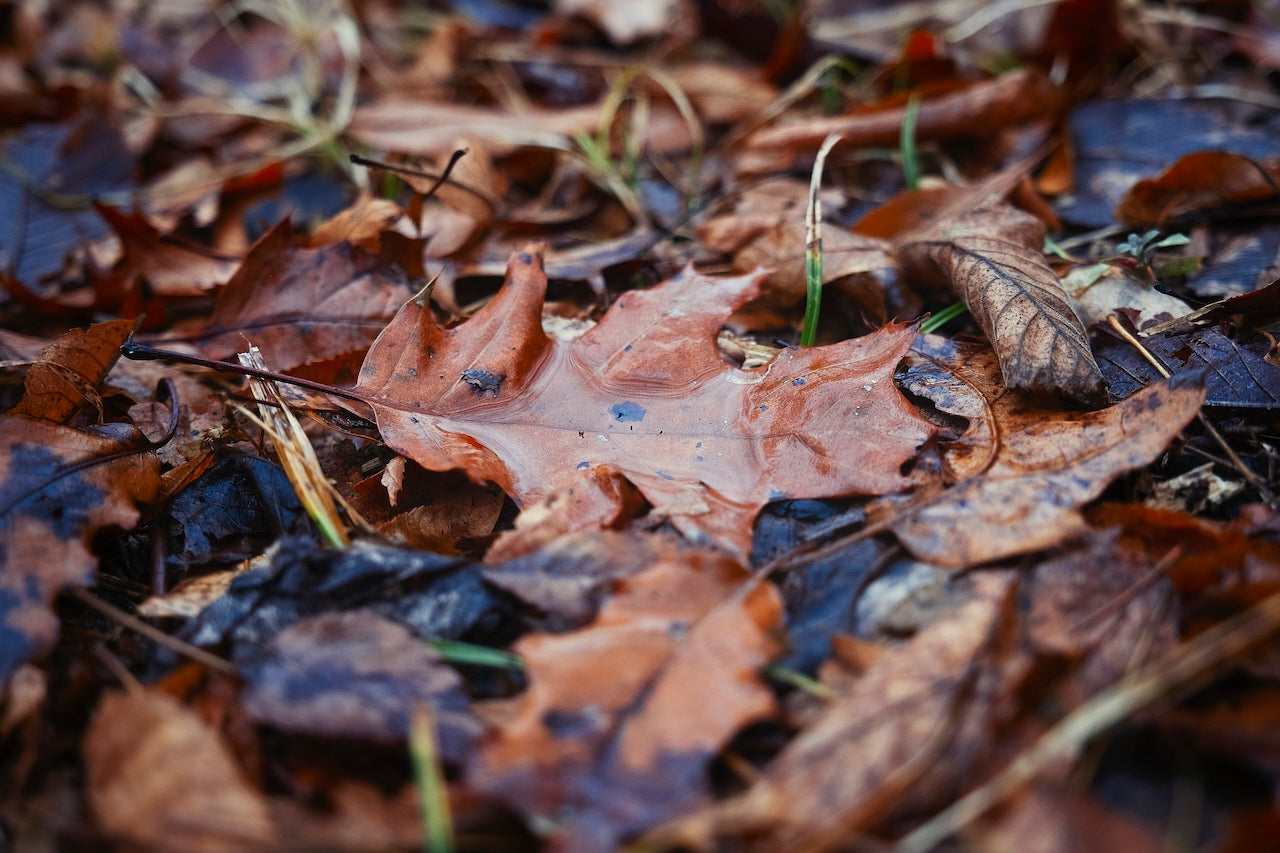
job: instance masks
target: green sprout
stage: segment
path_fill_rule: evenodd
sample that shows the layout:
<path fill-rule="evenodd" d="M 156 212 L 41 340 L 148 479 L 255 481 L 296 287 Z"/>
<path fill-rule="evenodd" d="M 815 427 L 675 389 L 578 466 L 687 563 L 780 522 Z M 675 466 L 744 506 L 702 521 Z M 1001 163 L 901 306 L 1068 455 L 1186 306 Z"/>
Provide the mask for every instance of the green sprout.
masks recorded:
<path fill-rule="evenodd" d="M 1161 238 L 1159 230 L 1150 230 L 1142 234 L 1130 233 L 1127 239 L 1116 247 L 1116 254 L 1111 260 L 1118 261 L 1121 265 L 1137 270 L 1148 283 L 1153 282 L 1163 275 L 1183 274 L 1198 268 L 1198 258 L 1178 259 L 1171 264 L 1156 265 L 1155 253 L 1161 250 L 1187 245 L 1191 240 L 1185 235 L 1177 233 Z"/>

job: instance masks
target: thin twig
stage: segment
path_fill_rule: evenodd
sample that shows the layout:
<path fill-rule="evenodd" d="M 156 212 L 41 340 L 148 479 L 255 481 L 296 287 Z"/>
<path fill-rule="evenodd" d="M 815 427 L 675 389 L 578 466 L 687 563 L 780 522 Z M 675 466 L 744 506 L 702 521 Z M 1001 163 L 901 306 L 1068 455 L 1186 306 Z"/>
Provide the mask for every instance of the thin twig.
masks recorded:
<path fill-rule="evenodd" d="M 138 618 L 102 600 L 83 588 L 73 587 L 65 592 L 100 613 L 158 644 L 220 672 L 234 675 L 237 671 L 235 666 L 228 661 L 186 642 L 171 636 L 157 629 Z"/>
<path fill-rule="evenodd" d="M 1273 506 L 1276 501 L 1275 496 L 1261 479 L 1246 466 L 1220 433 L 1202 412 L 1197 412 L 1197 417 L 1206 431 L 1217 443 L 1240 474 L 1256 489 L 1263 500 Z M 1115 314 L 1108 315 L 1107 322 L 1121 337 L 1138 350 L 1163 378 L 1169 379 L 1172 375 L 1155 356 L 1131 333 L 1120 323 Z"/>

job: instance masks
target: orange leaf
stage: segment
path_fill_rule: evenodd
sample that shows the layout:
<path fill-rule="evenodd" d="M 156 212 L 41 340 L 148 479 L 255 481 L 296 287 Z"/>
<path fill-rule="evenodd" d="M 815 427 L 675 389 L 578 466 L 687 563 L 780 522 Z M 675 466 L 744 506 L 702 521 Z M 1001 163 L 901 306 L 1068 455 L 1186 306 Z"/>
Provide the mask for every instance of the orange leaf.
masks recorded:
<path fill-rule="evenodd" d="M 471 784 L 502 797 L 528 815 L 561 822 L 560 829 L 580 849 L 613 849 L 619 836 L 639 831 L 706 797 L 706 764 L 737 730 L 773 711 L 773 695 L 756 674 L 780 649 L 771 632 L 781 627 L 781 599 L 770 585 L 746 586 L 751 576 L 728 558 L 713 552 L 693 551 L 669 557 L 622 582 L 621 590 L 605 602 L 591 626 L 567 634 L 527 636 L 514 646 L 525 662 L 530 684 L 516 715 L 488 739 L 468 773 Z"/>
<path fill-rule="evenodd" d="M 758 293 L 760 275 L 712 280 L 689 271 L 656 288 L 623 294 L 595 328 L 572 342 L 552 341 L 540 327 L 547 278 L 537 246 L 513 256 L 504 288 L 487 306 L 462 325 L 445 330 L 417 303 L 407 304 L 370 349 L 357 388 L 368 396 L 386 443 L 429 470 L 465 469 L 475 480 L 493 480 L 524 506 L 574 482 L 579 471 L 597 465 L 611 466 L 632 481 L 652 505 L 688 534 L 701 535 L 743 554 L 750 550 L 751 524 L 760 507 L 772 499 L 894 492 L 909 485 L 899 469 L 933 431 L 893 386 L 892 372 L 915 336 L 910 327 L 894 324 L 866 337 L 823 347 L 783 351 L 765 368 L 745 371 L 728 365 L 717 352 L 714 339 L 725 317 Z"/>
<path fill-rule="evenodd" d="M 96 389 L 119 357 L 120 348 L 133 328 L 132 321 L 122 319 L 94 325 L 85 330 L 71 330 L 42 352 L 39 359 L 28 371 L 24 381 L 24 396 L 8 414 L 17 414 L 51 423 L 67 423 L 91 397 L 96 400 Z"/>
<path fill-rule="evenodd" d="M 1280 157 L 1260 160 L 1225 151 L 1200 151 L 1183 156 L 1155 178 L 1140 181 L 1129 190 L 1117 205 L 1115 213 L 1117 219 L 1131 225 L 1163 225 L 1192 213 L 1274 198 L 1280 194 Z"/>

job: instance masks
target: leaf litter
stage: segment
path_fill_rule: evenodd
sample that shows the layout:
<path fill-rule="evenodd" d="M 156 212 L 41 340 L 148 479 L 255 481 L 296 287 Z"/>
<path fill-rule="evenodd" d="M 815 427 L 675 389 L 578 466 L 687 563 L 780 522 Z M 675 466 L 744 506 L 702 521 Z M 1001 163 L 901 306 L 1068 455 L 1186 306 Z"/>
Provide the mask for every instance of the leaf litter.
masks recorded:
<path fill-rule="evenodd" d="M 1016 29 L 917 8 L 793 10 L 721 3 L 441 4 L 429 20 L 401 5 L 324 3 L 309 8 L 186 4 L 142 11 L 58 3 L 13 12 L 17 42 L 3 49 L 6 115 L 0 206 L 15 225 L 1 240 L 5 389 L 0 464 L 0 823 L 16 845 L 116 849 L 833 849 L 900 844 L 904 849 L 1128 849 L 1254 842 L 1258 823 L 1274 822 L 1277 584 L 1275 312 L 1265 218 L 1274 205 L 1275 109 L 1238 66 L 1267 70 L 1274 22 L 1187 19 L 1201 41 L 1173 39 L 1157 11 L 1136 6 L 1121 27 L 1080 2 L 1012 13 Z M 843 134 L 824 167 L 821 281 L 806 251 L 806 193 L 814 155 L 833 130 Z M 1243 58 L 1212 70 L 1184 50 L 1202 41 Z M 1230 97 L 1170 99 L 1167 72 Z M 257 347 L 274 372 L 241 368 L 231 357 Z M 822 324 L 805 329 L 801 303 L 820 292 Z M 1173 804 L 1202 790 L 1199 825 Z M 303 480 L 334 500 L 299 499 Z M 1204 293 L 1234 297 L 1193 311 Z M 289 420 L 292 438 L 259 425 Z"/>

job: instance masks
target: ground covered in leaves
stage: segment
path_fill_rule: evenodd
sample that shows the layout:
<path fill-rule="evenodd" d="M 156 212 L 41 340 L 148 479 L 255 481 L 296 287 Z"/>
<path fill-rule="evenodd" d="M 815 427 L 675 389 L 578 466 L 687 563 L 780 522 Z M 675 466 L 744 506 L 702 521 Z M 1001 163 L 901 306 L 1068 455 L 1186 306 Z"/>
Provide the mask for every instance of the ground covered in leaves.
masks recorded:
<path fill-rule="evenodd" d="M 1280 828 L 1280 437 L 1276 323 L 1280 316 L 1280 30 L 1259 5 L 1098 2 L 897 4 L 663 0 L 519 2 L 45 0 L 0 6 L 0 714 L 0 846 L 6 849 L 235 850 L 1254 850 Z"/>

